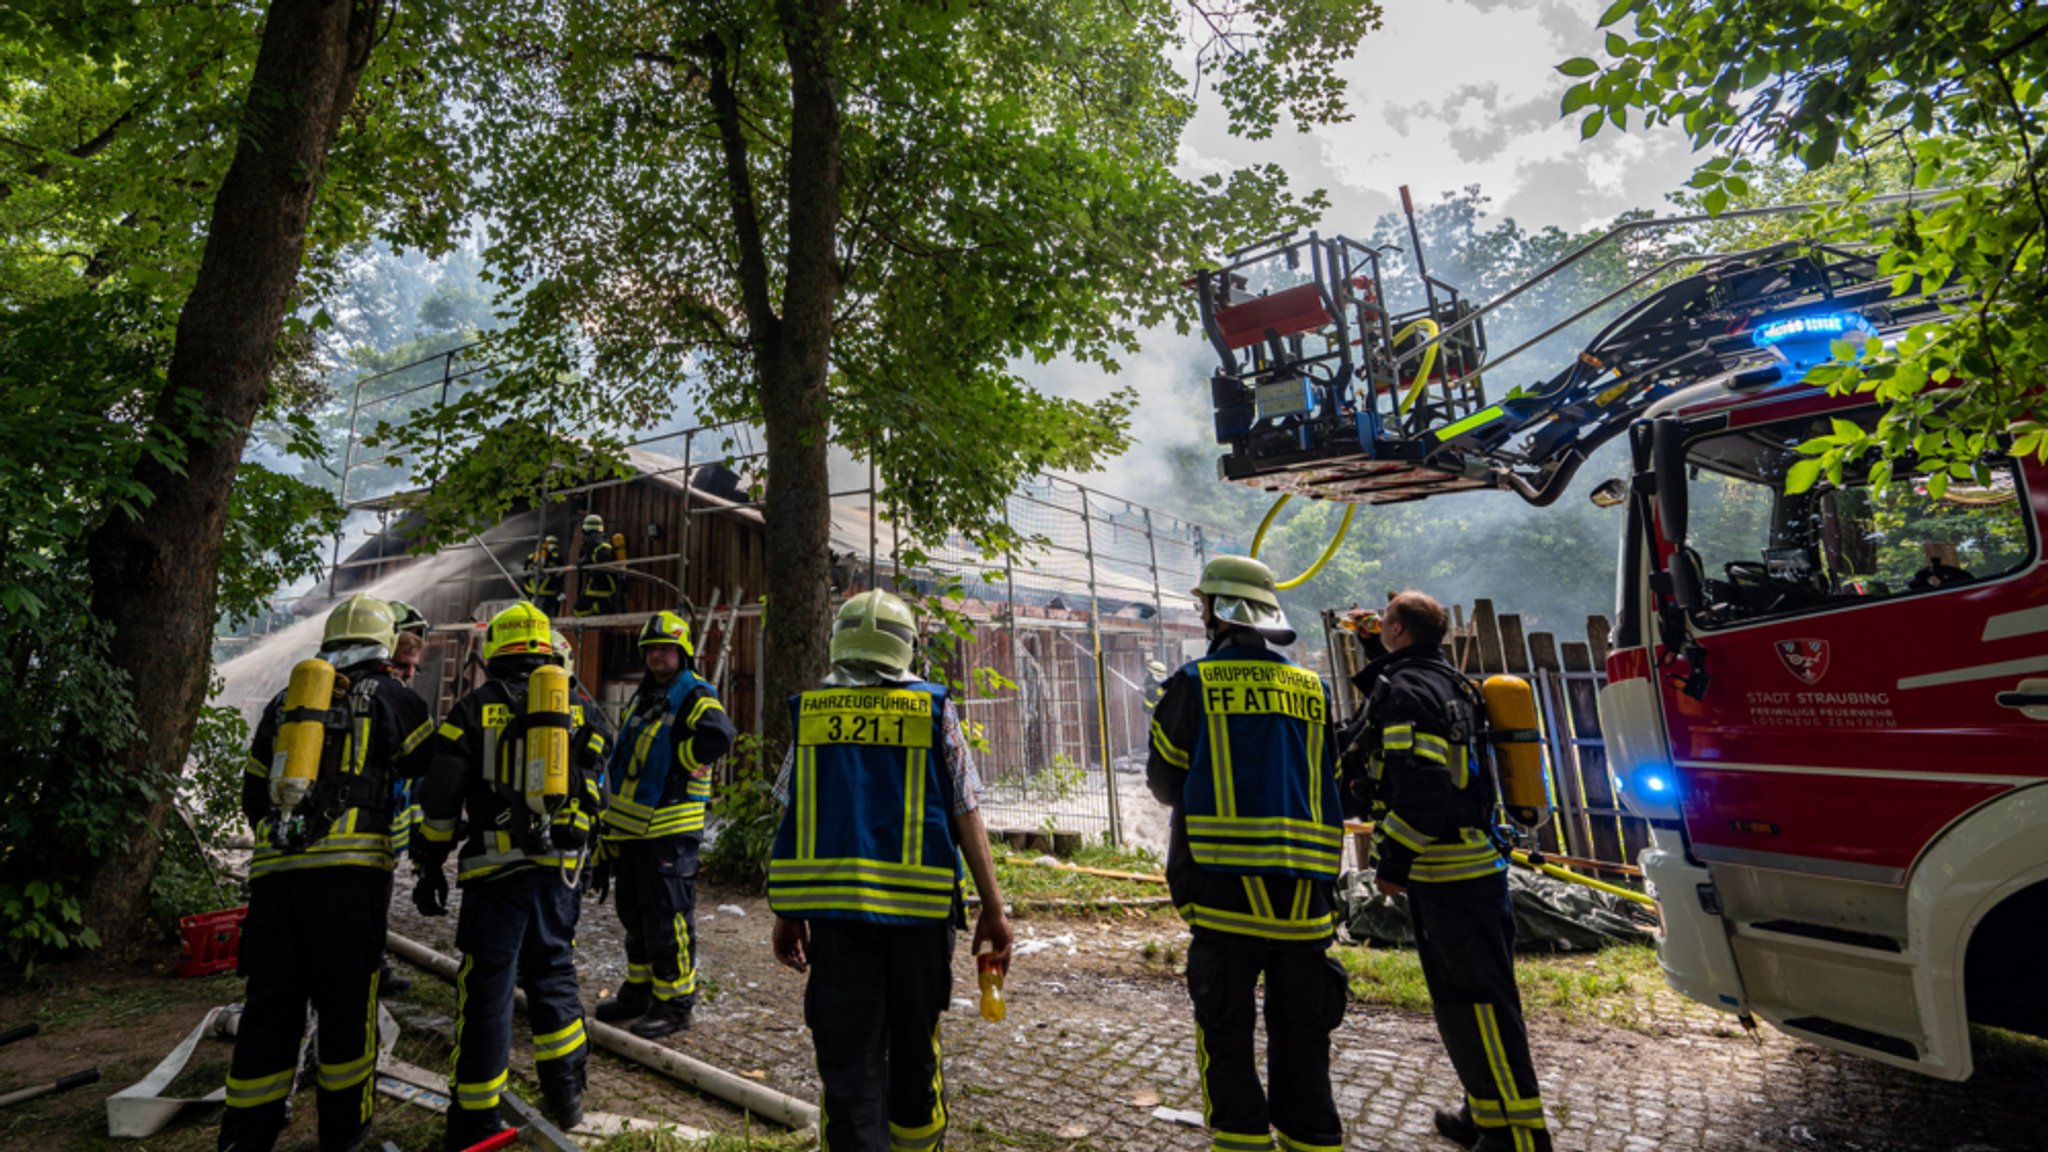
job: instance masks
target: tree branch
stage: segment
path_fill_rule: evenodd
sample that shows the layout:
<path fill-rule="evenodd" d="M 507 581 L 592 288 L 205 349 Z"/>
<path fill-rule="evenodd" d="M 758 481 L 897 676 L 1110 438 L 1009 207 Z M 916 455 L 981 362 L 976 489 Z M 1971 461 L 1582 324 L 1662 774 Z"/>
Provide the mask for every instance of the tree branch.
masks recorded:
<path fill-rule="evenodd" d="M 710 99 L 723 150 L 729 206 L 740 251 L 740 283 L 742 300 L 755 341 L 768 339 L 778 322 L 770 294 L 770 278 L 749 164 L 747 143 L 730 71 L 732 57 L 721 38 L 715 34 L 704 39 L 703 48 Z"/>

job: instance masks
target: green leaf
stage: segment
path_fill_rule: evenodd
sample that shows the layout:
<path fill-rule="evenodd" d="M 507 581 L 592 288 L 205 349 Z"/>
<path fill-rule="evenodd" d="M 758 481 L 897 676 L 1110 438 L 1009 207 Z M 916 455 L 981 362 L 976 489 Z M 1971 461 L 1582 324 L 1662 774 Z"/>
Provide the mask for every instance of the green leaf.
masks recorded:
<path fill-rule="evenodd" d="M 1824 460 L 1820 458 L 1801 459 L 1794 463 L 1787 472 L 1784 490 L 1787 495 L 1796 495 L 1807 491 L 1812 488 L 1822 472 Z"/>
<path fill-rule="evenodd" d="M 1615 0 L 1599 18 L 1596 27 L 1604 28 L 1617 22 L 1634 10 L 1640 0 Z"/>
<path fill-rule="evenodd" d="M 1728 207 L 1729 195 L 1724 186 L 1718 186 L 1708 190 L 1703 196 L 1701 202 L 1707 214 L 1718 216 Z"/>
<path fill-rule="evenodd" d="M 1949 485 L 1949 475 L 1945 472 L 1935 472 L 1927 477 L 1926 486 L 1928 496 L 1932 499 L 1939 500 L 1943 498 Z"/>
<path fill-rule="evenodd" d="M 1606 34 L 1604 44 L 1605 49 L 1609 55 L 1618 58 L 1628 56 L 1629 43 L 1626 39 L 1617 33 L 1611 31 Z"/>
<path fill-rule="evenodd" d="M 1557 71 L 1568 77 L 1579 78 L 1592 76 L 1600 71 L 1600 67 L 1594 60 L 1584 57 L 1574 57 L 1557 66 Z"/>
<path fill-rule="evenodd" d="M 1582 82 L 1567 89 L 1561 101 L 1560 116 L 1567 117 L 1588 105 L 1594 98 L 1591 84 Z"/>
<path fill-rule="evenodd" d="M 1581 134 L 1582 140 L 1589 140 L 1599 132 L 1604 123 L 1604 113 L 1596 110 L 1589 115 L 1582 123 Z"/>

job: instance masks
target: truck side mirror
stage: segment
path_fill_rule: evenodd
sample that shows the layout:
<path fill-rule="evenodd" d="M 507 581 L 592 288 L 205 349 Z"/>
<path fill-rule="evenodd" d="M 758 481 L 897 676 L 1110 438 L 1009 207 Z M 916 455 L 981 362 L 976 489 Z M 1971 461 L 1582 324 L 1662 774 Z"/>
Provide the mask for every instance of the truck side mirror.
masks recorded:
<path fill-rule="evenodd" d="M 1703 606 L 1703 593 L 1699 570 L 1684 557 L 1688 509 L 1688 495 L 1685 467 L 1685 447 L 1682 425 L 1675 417 L 1661 417 L 1653 421 L 1651 452 L 1653 472 L 1657 478 L 1655 500 L 1660 534 L 1678 550 L 1669 566 L 1674 602 L 1690 612 Z"/>
<path fill-rule="evenodd" d="M 1616 507 L 1626 503 L 1629 493 L 1628 484 L 1620 478 L 1611 478 L 1602 482 L 1590 492 L 1589 499 L 1595 506 L 1604 509 Z"/>

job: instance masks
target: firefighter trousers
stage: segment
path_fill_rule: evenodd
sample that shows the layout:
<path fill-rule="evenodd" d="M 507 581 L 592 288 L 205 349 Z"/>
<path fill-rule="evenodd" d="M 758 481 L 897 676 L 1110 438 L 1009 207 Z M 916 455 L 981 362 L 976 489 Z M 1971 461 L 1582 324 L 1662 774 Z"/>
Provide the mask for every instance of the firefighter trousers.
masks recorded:
<path fill-rule="evenodd" d="M 1484 1151 L 1549 1152 L 1551 1147 L 1513 970 L 1515 926 L 1506 874 L 1444 884 L 1412 884 L 1406 892 L 1421 963 L 1439 1030 L 1466 1095 L 1466 1108 L 1481 1132 Z"/>
<path fill-rule="evenodd" d="M 376 983 L 383 955 L 391 881 L 387 870 L 355 866 L 331 866 L 278 872 L 254 880 L 238 947 L 238 969 L 248 982 L 236 1037 L 217 1147 L 236 1152 L 269 1152 L 286 1123 L 309 1006 L 317 1013 L 317 1083 L 319 1147 L 329 1151 L 346 1148 L 370 1122 L 373 1108 L 376 1048 Z"/>
<path fill-rule="evenodd" d="M 651 984 L 654 999 L 693 1002 L 696 988 L 696 879 L 699 867 L 699 842 L 694 836 L 669 836 L 660 838 L 612 841 L 617 857 L 613 864 L 614 896 L 625 939 L 628 984 Z"/>
<path fill-rule="evenodd" d="M 822 1152 L 915 1152 L 942 1147 L 947 1124 L 939 1034 L 940 1016 L 952 999 L 954 930 L 950 924 L 895 926 L 816 919 L 810 921 L 810 975 L 804 999 L 805 1020 L 812 1032 L 822 1087 Z"/>
<path fill-rule="evenodd" d="M 506 1084 L 512 1033 L 514 981 L 526 993 L 537 1075 L 545 1098 L 553 1105 L 583 1091 L 589 1052 L 572 949 L 581 900 L 579 891 L 563 884 L 558 868 L 518 867 L 463 889 L 456 939 L 462 958 L 456 980 L 458 1000 L 452 1097 L 462 1115 L 450 1114 L 450 1127 L 488 1128 Z"/>
<path fill-rule="evenodd" d="M 1197 1058 L 1205 1124 L 1210 1128 L 1213 1152 L 1258 1152 L 1277 1147 L 1285 1152 L 1335 1152 L 1343 1145 L 1342 1129 L 1330 1082 L 1330 1035 L 1343 1019 L 1348 983 L 1341 967 L 1322 949 L 1270 945 L 1247 937 L 1243 943 L 1198 931 L 1188 950 L 1187 979 L 1196 1021 Z M 1260 1087 L 1253 1038 L 1259 1012 L 1257 988 L 1262 974 L 1265 982 L 1264 1011 L 1267 1035 L 1267 1090 Z"/>

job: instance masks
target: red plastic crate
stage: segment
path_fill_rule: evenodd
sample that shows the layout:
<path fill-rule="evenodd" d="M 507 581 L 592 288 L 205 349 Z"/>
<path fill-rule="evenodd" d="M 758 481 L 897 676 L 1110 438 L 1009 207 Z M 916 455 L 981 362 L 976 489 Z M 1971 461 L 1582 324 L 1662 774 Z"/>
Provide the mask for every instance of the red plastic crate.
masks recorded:
<path fill-rule="evenodd" d="M 236 965 L 241 925 L 249 910 L 246 906 L 184 917 L 180 922 L 185 959 L 175 973 L 178 978 L 190 978 L 233 970 Z"/>

